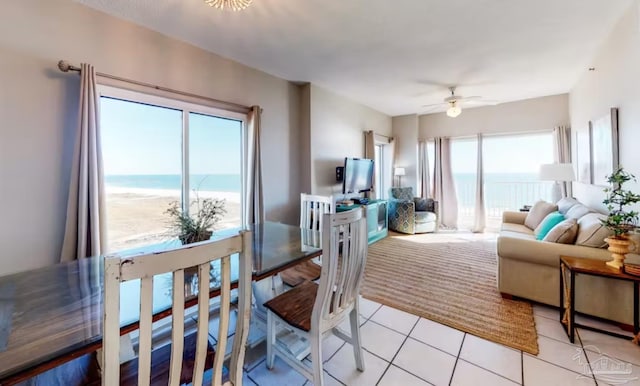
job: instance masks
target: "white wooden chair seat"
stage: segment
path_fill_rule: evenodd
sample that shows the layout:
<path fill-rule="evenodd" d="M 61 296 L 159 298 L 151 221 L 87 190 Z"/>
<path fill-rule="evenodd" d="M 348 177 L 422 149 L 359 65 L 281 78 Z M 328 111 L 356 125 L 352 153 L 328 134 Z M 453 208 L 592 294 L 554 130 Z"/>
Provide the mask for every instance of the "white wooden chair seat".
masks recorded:
<path fill-rule="evenodd" d="M 325 214 L 322 235 L 323 259 L 319 285 L 308 280 L 264 303 L 267 310 L 267 368 L 272 370 L 276 354 L 293 368 L 305 376 L 317 386 L 323 386 L 321 342 L 323 337 L 330 332 L 353 346 L 356 368 L 364 372 L 364 360 L 360 336 L 359 317 L 359 289 L 364 271 L 368 246 L 364 208 L 335 214 Z M 292 331 L 300 341 L 307 342 L 306 347 L 293 349 L 288 331 Z M 335 327 L 348 318 L 350 322 L 351 332 L 349 336 Z M 311 365 L 306 364 L 303 360 L 309 353 L 311 357 Z"/>

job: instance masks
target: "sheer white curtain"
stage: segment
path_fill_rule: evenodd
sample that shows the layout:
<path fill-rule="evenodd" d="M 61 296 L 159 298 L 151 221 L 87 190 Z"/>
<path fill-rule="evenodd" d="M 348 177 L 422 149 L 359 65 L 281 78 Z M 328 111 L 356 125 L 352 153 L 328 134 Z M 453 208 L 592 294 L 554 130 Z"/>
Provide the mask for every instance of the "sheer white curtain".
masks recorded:
<path fill-rule="evenodd" d="M 554 128 L 553 132 L 554 148 L 554 163 L 571 163 L 571 131 L 569 127 L 559 126 Z M 563 182 L 559 182 L 561 190 L 562 197 L 572 197 L 572 182 L 565 181 Z"/>
<path fill-rule="evenodd" d="M 248 133 L 248 152 L 246 192 L 246 196 L 243 204 L 244 208 L 245 225 L 259 224 L 264 222 L 264 212 L 262 180 L 261 155 L 260 145 L 261 117 L 262 109 L 258 106 L 252 106 L 248 114 L 247 129 Z"/>
<path fill-rule="evenodd" d="M 473 232 L 484 232 L 486 224 L 486 215 L 484 195 L 484 181 L 483 158 L 483 138 L 482 134 L 477 134 L 477 161 L 476 184 L 476 191 L 475 208 Z"/>
<path fill-rule="evenodd" d="M 443 227 L 453 229 L 457 228 L 458 207 L 456 194 L 451 165 L 451 159 L 450 140 L 447 138 L 440 138 L 435 138 L 435 168 L 434 191 L 434 199 L 439 202 L 440 212 L 440 222 Z"/>
<path fill-rule="evenodd" d="M 432 197 L 432 190 L 430 184 L 430 169 L 428 153 L 428 141 L 420 141 L 418 149 L 418 174 L 419 172 L 418 190 L 417 194 L 419 197 L 430 198 Z"/>
<path fill-rule="evenodd" d="M 364 157 L 370 159 L 375 159 L 375 135 L 373 131 L 365 131 L 364 134 L 365 144 L 364 153 Z M 374 190 L 370 191 L 368 195 L 370 199 L 374 199 L 379 196 L 382 192 L 379 193 L 375 191 L 376 182 L 375 179 L 375 172 L 372 178 L 373 178 L 373 184 Z"/>
<path fill-rule="evenodd" d="M 101 148 L 99 111 L 99 96 L 96 89 L 96 74 L 92 65 L 82 63 L 80 73 L 81 78 L 78 125 L 75 135 L 75 141 L 68 198 L 65 231 L 60 261 L 63 262 L 103 254 L 107 245 L 105 196 L 103 176 L 103 164 Z"/>
<path fill-rule="evenodd" d="M 385 147 L 386 154 L 385 155 L 386 160 L 385 163 L 385 179 L 386 183 L 385 186 L 386 190 L 384 193 L 384 197 L 390 197 L 389 194 L 390 189 L 393 185 L 393 170 L 395 163 L 395 155 L 396 141 L 394 138 L 390 138 L 388 143 Z"/>

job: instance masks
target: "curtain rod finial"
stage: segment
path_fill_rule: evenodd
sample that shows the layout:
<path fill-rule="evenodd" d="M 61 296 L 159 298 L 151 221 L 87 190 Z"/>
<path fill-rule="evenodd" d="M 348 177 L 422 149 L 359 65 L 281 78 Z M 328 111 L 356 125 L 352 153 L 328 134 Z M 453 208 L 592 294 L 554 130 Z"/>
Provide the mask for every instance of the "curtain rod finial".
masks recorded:
<path fill-rule="evenodd" d="M 68 62 L 64 60 L 60 60 L 58 63 L 58 68 L 63 72 L 68 72 L 71 68 L 71 66 Z"/>

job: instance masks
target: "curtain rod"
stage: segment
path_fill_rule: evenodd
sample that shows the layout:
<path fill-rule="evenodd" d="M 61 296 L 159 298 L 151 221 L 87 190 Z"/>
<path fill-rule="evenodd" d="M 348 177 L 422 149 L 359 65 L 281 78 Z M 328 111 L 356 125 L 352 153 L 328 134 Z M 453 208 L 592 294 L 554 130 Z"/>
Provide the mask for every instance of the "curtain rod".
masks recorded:
<path fill-rule="evenodd" d="M 239 110 L 239 112 L 249 112 L 250 107 L 235 103 L 223 101 L 191 93 L 181 91 L 147 83 L 128 79 L 104 73 L 96 72 L 96 75 L 101 77 L 132 84 L 139 86 L 150 88 L 161 91 L 173 93 L 180 95 L 209 101 L 220 105 L 227 106 L 235 110 Z M 64 60 L 60 60 L 58 63 L 59 70 L 65 73 L 71 71 L 76 72 L 80 72 L 81 68 L 70 64 L 70 63 Z"/>

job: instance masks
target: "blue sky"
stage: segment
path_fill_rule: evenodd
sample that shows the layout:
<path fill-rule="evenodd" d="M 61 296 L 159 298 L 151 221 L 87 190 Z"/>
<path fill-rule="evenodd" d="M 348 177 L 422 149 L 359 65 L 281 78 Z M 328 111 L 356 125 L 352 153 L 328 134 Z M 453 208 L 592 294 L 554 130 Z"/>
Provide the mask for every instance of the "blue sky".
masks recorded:
<path fill-rule="evenodd" d="M 105 175 L 140 175 L 163 174 L 181 174 L 182 142 L 182 111 L 102 97 L 101 102 L 101 133 Z M 190 124 L 190 174 L 239 174 L 241 167 L 241 122 L 215 117 L 191 113 L 189 118 Z"/>

